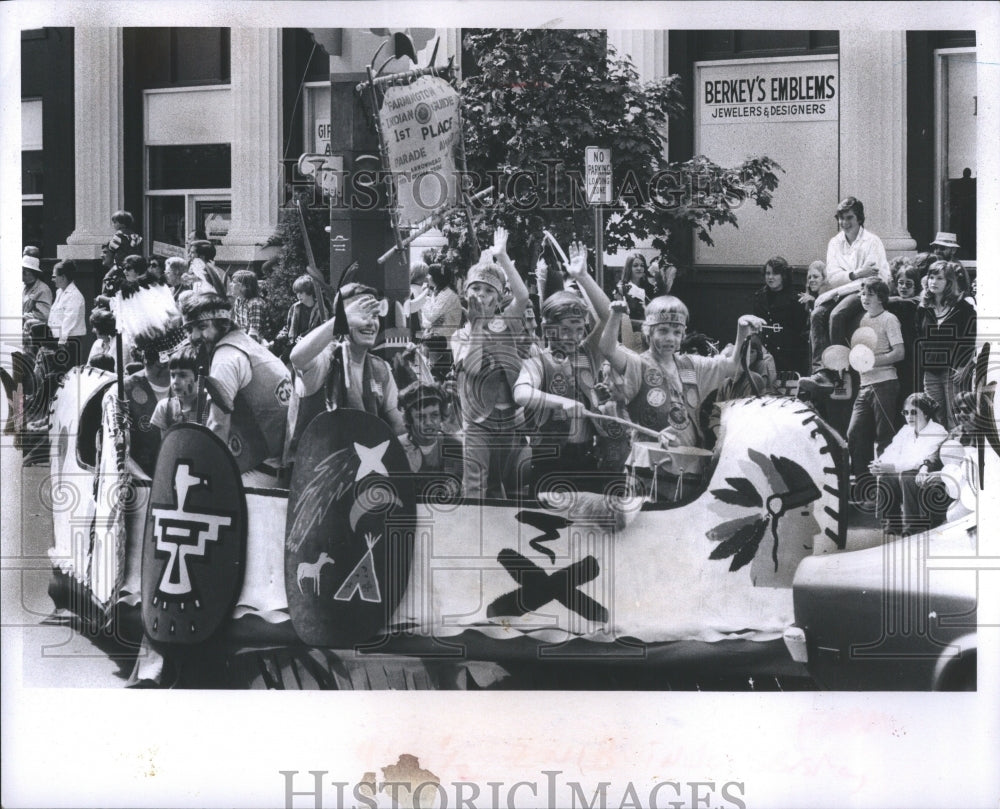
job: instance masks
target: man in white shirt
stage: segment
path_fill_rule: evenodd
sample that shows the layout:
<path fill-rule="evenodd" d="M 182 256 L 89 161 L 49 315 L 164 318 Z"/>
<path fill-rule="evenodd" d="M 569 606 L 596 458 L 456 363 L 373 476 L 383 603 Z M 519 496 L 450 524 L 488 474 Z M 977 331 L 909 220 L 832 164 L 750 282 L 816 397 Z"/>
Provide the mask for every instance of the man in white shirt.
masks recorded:
<path fill-rule="evenodd" d="M 68 259 L 54 265 L 52 278 L 57 291 L 49 315 L 48 324 L 58 345 L 67 347 L 69 354 L 68 362 L 65 367 L 72 367 L 80 362 L 80 338 L 87 333 L 86 318 L 86 306 L 84 298 L 74 282 L 76 271 L 75 263 Z"/>
<path fill-rule="evenodd" d="M 835 213 L 839 231 L 828 243 L 826 263 L 827 282 L 832 288 L 817 298 L 812 312 L 810 326 L 813 372 L 822 369 L 822 353 L 829 345 L 844 344 L 852 332 L 851 323 L 860 317 L 863 311 L 857 294 L 863 279 L 877 276 L 888 284 L 890 280 L 890 272 L 884 246 L 880 238 L 864 228 L 865 216 L 863 203 L 851 195 L 840 202 Z M 831 388 L 835 381 L 821 374 L 812 376 L 822 387 L 828 384 Z"/>

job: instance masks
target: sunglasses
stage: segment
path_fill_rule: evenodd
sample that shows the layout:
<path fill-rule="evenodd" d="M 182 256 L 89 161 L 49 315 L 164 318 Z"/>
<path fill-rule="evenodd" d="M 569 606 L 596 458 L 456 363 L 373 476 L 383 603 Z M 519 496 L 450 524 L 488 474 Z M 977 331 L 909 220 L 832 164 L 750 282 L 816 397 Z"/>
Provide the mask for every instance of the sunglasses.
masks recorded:
<path fill-rule="evenodd" d="M 904 281 L 897 281 L 897 287 L 902 288 L 911 288 L 915 286 L 914 282 L 909 280 Z"/>
<path fill-rule="evenodd" d="M 964 413 L 971 414 L 975 412 L 974 408 L 966 406 L 959 406 L 955 409 L 957 413 Z"/>

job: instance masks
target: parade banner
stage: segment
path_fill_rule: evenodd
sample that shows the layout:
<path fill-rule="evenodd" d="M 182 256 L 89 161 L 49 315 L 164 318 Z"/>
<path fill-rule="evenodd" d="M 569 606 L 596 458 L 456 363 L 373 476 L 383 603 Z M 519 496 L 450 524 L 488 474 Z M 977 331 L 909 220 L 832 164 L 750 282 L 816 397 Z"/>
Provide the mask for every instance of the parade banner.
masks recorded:
<path fill-rule="evenodd" d="M 378 114 L 388 166 L 394 177 L 396 188 L 396 205 L 400 227 L 412 227 L 434 213 L 458 205 L 458 192 L 456 152 L 461 136 L 460 98 L 458 92 L 444 79 L 426 74 L 405 85 L 390 85 L 386 90 Z"/>

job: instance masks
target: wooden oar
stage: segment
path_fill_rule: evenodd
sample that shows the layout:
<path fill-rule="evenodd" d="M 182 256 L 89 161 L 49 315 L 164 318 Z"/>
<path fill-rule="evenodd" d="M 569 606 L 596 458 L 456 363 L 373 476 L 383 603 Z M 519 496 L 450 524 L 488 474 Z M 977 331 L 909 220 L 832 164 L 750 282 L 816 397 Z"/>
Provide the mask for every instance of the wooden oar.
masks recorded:
<path fill-rule="evenodd" d="M 585 411 L 585 415 L 589 418 L 611 421 L 658 439 L 660 435 L 659 431 L 653 430 L 636 424 L 626 419 L 618 417 L 590 411 Z"/>

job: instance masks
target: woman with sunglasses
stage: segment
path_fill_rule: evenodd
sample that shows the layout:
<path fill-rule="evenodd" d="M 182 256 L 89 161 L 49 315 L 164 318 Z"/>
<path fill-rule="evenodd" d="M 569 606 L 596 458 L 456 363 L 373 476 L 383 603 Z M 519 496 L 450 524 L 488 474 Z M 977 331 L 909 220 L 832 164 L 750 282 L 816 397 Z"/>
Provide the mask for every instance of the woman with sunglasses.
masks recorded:
<path fill-rule="evenodd" d="M 926 499 L 922 497 L 917 477 L 921 469 L 926 470 L 949 433 L 932 419 L 939 405 L 926 393 L 914 393 L 906 398 L 902 411 L 906 422 L 880 456 L 870 464 L 869 470 L 878 480 L 878 512 L 887 522 L 889 527 L 902 533 L 910 533 L 930 526 L 933 518 L 941 516 L 930 513 Z"/>
<path fill-rule="evenodd" d="M 978 492 L 977 474 L 978 470 L 978 455 L 975 441 L 976 427 L 976 399 L 974 394 L 964 391 L 956 398 L 955 411 L 958 425 L 949 432 L 945 441 L 928 461 L 923 464 L 916 475 L 916 483 L 921 488 L 924 501 L 940 504 L 948 503 L 947 519 L 954 519 L 970 512 L 967 507 L 971 501 L 962 494 L 970 489 L 974 498 Z M 945 482 L 945 474 L 950 474 L 959 494 L 955 500 L 948 494 Z M 956 477 L 954 468 L 949 472 L 943 470 L 946 463 L 959 466 Z M 959 462 L 958 456 L 964 456 Z"/>
<path fill-rule="evenodd" d="M 964 298 L 960 281 L 961 265 L 956 262 L 936 261 L 928 270 L 916 318 L 920 363 L 923 373 L 923 390 L 939 403 L 938 417 L 946 428 L 955 426 L 954 402 L 960 386 L 968 386 L 969 377 L 968 369 L 974 357 L 977 322 L 976 309 Z"/>

